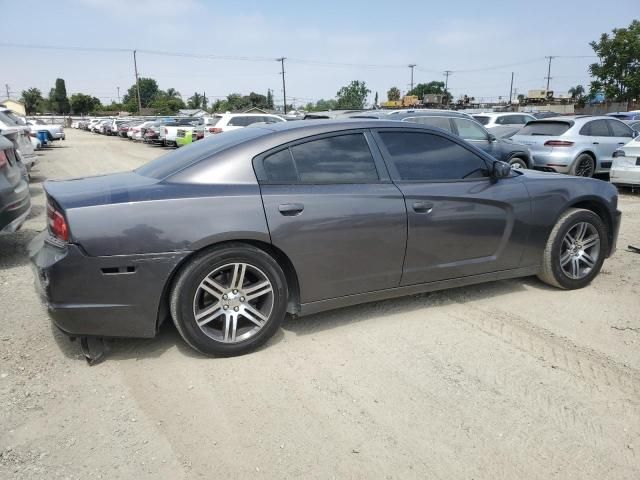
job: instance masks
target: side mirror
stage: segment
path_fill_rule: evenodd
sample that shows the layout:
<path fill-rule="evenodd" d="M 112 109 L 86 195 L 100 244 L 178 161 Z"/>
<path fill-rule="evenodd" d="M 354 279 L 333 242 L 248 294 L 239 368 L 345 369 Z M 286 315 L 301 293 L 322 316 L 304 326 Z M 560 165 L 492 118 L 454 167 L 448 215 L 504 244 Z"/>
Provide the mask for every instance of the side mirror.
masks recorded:
<path fill-rule="evenodd" d="M 498 138 L 494 135 L 490 133 L 489 132 L 488 137 L 489 142 L 495 142 L 497 139 Z"/>
<path fill-rule="evenodd" d="M 497 179 L 501 179 L 509 177 L 511 174 L 511 164 L 501 161 L 494 161 L 492 168 L 492 178 Z"/>

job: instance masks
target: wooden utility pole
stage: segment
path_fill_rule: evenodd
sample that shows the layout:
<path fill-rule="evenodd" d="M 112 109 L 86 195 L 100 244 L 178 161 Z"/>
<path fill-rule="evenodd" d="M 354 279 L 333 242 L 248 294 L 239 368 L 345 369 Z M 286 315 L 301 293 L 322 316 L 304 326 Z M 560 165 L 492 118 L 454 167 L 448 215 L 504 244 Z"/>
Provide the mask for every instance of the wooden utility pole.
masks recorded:
<path fill-rule="evenodd" d="M 284 113 L 286 116 L 287 112 L 287 106 L 286 93 L 285 72 L 284 65 L 284 61 L 287 57 L 281 57 L 276 60 L 281 62 L 282 72 L 281 70 L 282 78 L 283 89 L 284 107 Z"/>
<path fill-rule="evenodd" d="M 134 67 L 136 83 L 136 87 L 138 104 L 138 112 L 140 115 L 142 109 L 141 102 L 139 83 L 138 71 L 137 69 L 136 50 L 133 51 Z"/>

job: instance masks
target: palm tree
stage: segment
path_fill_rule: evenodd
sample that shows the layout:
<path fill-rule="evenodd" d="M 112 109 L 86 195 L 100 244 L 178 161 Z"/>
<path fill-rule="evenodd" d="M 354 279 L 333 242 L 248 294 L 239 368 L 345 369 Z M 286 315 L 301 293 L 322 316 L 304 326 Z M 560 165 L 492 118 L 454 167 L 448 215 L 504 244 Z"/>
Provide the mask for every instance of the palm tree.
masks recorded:
<path fill-rule="evenodd" d="M 176 89 L 172 88 L 168 88 L 166 92 L 167 99 L 168 98 L 181 98 L 181 94 Z"/>
<path fill-rule="evenodd" d="M 193 94 L 193 96 L 188 99 L 188 107 L 192 109 L 196 109 L 201 108 L 202 104 L 202 95 L 201 95 L 197 92 Z"/>
<path fill-rule="evenodd" d="M 584 87 L 581 85 L 576 85 L 575 87 L 571 87 L 568 91 L 568 92 L 573 100 L 580 99 L 584 95 L 585 91 Z"/>

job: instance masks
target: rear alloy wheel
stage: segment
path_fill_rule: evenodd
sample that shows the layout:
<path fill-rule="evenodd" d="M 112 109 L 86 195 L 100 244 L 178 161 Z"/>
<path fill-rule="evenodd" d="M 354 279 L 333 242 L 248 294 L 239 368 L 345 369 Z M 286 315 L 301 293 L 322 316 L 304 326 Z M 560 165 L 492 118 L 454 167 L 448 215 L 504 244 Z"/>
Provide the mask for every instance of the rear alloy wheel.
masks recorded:
<path fill-rule="evenodd" d="M 285 315 L 287 300 L 287 289 L 284 274 L 275 260 L 263 251 L 251 246 L 237 244 L 215 249 L 195 257 L 181 270 L 171 295 L 171 313 L 178 330 L 187 343 L 204 354 L 223 356 L 238 355 L 255 349 L 275 333 Z"/>
<path fill-rule="evenodd" d="M 538 278 L 551 285 L 565 289 L 574 289 L 583 287 L 590 283 L 600 271 L 608 248 L 608 239 L 606 233 L 606 227 L 598 215 L 589 210 L 570 208 L 560 218 L 551 233 L 544 252 L 542 268 Z"/>
<path fill-rule="evenodd" d="M 523 159 L 519 157 L 515 157 L 511 159 L 510 159 L 508 163 L 515 169 L 527 169 L 528 167 L 527 162 Z"/>
<path fill-rule="evenodd" d="M 595 171 L 595 164 L 594 160 L 590 155 L 586 154 L 580 154 L 576 160 L 571 170 L 571 174 L 577 176 L 588 177 L 592 177 Z"/>

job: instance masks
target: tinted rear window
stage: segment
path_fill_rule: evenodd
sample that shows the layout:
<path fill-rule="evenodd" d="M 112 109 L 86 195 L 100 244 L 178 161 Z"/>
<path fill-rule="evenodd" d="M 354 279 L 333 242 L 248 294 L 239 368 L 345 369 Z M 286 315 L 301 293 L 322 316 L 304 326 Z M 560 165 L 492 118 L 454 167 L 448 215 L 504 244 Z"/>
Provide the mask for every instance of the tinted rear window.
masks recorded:
<path fill-rule="evenodd" d="M 474 119 L 478 122 L 483 125 L 487 125 L 489 123 L 490 119 L 490 117 L 484 116 L 473 116 Z"/>
<path fill-rule="evenodd" d="M 224 133 L 224 135 L 214 135 L 204 140 L 199 141 L 173 151 L 150 162 L 134 171 L 138 174 L 160 180 L 168 177 L 182 170 L 187 167 L 222 151 L 246 141 L 268 133 L 266 130 L 257 129 L 242 129 Z"/>
<path fill-rule="evenodd" d="M 519 131 L 517 135 L 551 136 L 558 136 L 564 134 L 572 126 L 569 123 L 556 121 L 534 121 L 530 122 Z"/>
<path fill-rule="evenodd" d="M 350 183 L 373 182 L 378 181 L 378 176 L 374 161 L 366 140 L 363 134 L 358 133 L 325 138 L 311 141 L 290 147 L 300 181 L 314 183 Z"/>

